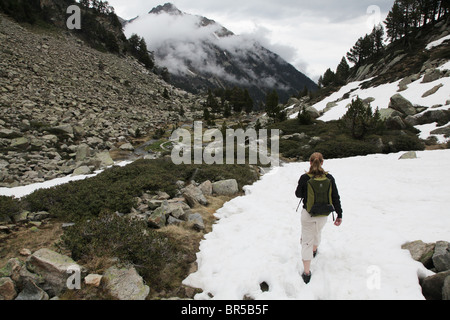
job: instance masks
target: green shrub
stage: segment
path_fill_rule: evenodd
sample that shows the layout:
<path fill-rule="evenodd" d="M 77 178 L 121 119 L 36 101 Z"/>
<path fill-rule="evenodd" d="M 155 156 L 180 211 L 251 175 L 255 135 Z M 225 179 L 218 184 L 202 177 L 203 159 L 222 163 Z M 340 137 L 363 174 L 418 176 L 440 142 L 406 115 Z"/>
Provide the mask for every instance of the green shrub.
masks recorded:
<path fill-rule="evenodd" d="M 320 142 L 315 148 L 315 152 L 321 152 L 326 159 L 337 158 L 342 158 L 356 156 L 360 156 L 364 155 L 373 154 L 379 152 L 378 148 L 374 144 L 359 140 L 347 139 L 339 139 L 335 140 L 331 140 Z"/>
<path fill-rule="evenodd" d="M 170 289 L 171 284 L 180 283 L 187 274 L 192 258 L 188 256 L 183 248 L 173 240 L 164 234 L 148 228 L 145 222 L 134 220 L 109 213 L 102 213 L 99 217 L 85 222 L 79 223 L 66 230 L 62 238 L 62 245 L 70 250 L 74 259 L 87 261 L 97 258 L 118 258 L 121 262 L 133 264 L 140 274 L 153 289 L 157 291 Z M 172 280 L 177 277 L 177 281 Z"/>
<path fill-rule="evenodd" d="M 385 143 L 386 147 L 384 151 L 386 153 L 405 151 L 420 151 L 425 149 L 425 146 L 416 135 L 410 134 L 402 134 L 397 136 L 391 141 Z"/>
<path fill-rule="evenodd" d="M 40 189 L 29 195 L 22 200 L 30 211 L 47 211 L 57 217 L 74 221 L 89 219 L 98 216 L 104 210 L 114 212 L 129 213 L 135 204 L 135 198 L 146 192 L 164 191 L 173 197 L 177 193 L 176 180 L 188 181 L 192 177 L 196 169 L 198 169 L 197 181 L 226 179 L 235 178 L 240 186 L 253 183 L 257 178 L 249 166 L 245 165 L 175 165 L 169 160 L 160 159 L 156 160 L 139 160 L 125 167 L 113 167 L 92 178 L 73 182 L 47 189 Z"/>
<path fill-rule="evenodd" d="M 21 209 L 19 200 L 18 200 L 13 197 L 4 196 L 0 196 L 0 221 L 5 220 L 9 220 L 9 218 L 11 218 L 13 214 L 18 213 Z"/>

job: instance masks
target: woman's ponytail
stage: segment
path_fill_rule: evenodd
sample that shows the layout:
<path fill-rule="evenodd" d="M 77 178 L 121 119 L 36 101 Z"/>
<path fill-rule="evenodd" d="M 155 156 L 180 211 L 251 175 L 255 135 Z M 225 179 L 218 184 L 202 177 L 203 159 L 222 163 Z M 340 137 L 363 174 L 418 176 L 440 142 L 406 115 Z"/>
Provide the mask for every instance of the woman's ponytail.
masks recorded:
<path fill-rule="evenodd" d="M 310 158 L 310 169 L 308 173 L 309 174 L 314 176 L 315 177 L 325 175 L 326 173 L 322 166 L 324 159 L 322 154 L 320 153 L 313 153 Z"/>

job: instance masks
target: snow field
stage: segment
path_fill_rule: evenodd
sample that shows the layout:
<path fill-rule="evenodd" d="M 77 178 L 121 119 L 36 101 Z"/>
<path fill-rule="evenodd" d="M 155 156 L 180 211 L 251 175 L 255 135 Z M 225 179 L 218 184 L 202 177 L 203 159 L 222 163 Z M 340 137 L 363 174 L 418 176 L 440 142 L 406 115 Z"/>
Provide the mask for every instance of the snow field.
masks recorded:
<path fill-rule="evenodd" d="M 303 270 L 300 253 L 301 222 L 299 213 L 295 212 L 298 202 L 294 194 L 298 179 L 309 167 L 309 163 L 294 163 L 275 169 L 253 185 L 246 188 L 246 195 L 232 200 L 216 213 L 219 221 L 201 243 L 198 255 L 198 271 L 184 280 L 185 284 L 204 289 L 195 299 L 209 299 L 208 292 L 219 300 L 239 300 L 246 296 L 259 300 L 318 299 L 344 300 L 351 299 L 375 300 L 380 299 L 424 299 L 417 279 L 433 273 L 412 259 L 408 251 L 401 249 L 402 244 L 409 241 L 420 240 L 431 242 L 442 240 L 450 241 L 450 213 L 447 207 L 450 185 L 446 182 L 449 177 L 450 150 L 418 152 L 418 159 L 398 160 L 401 154 L 375 155 L 325 161 L 324 166 L 336 179 L 344 211 L 343 223 L 339 228 L 333 225 L 331 216 L 323 231 L 319 254 L 312 262 L 312 280 L 307 286 L 300 277 Z M 263 293 L 260 287 L 261 282 L 269 284 L 269 291 Z"/>

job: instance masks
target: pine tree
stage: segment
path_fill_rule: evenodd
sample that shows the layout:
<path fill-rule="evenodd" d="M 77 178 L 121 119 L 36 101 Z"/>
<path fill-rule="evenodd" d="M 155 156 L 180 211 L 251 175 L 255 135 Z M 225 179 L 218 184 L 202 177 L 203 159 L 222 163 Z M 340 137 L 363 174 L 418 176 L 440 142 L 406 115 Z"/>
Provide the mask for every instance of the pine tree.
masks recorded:
<path fill-rule="evenodd" d="M 334 72 L 329 68 L 330 69 L 327 69 L 323 76 L 322 83 L 324 87 L 327 87 L 336 83 L 336 76 Z"/>
<path fill-rule="evenodd" d="M 248 114 L 252 112 L 254 107 L 254 103 L 252 98 L 251 98 L 249 93 L 247 89 L 245 89 L 244 94 L 244 111 Z"/>
<path fill-rule="evenodd" d="M 350 74 L 350 66 L 349 66 L 345 57 L 342 57 L 341 61 L 338 66 L 336 70 L 336 82 L 338 85 L 342 85 L 346 84 L 348 78 Z"/>
<path fill-rule="evenodd" d="M 279 102 L 279 97 L 277 91 L 274 89 L 266 95 L 266 111 L 269 117 L 273 118 L 277 118 L 276 117 L 279 112 L 280 111 L 278 106 Z"/>
<path fill-rule="evenodd" d="M 388 14 L 387 18 L 385 22 L 387 30 L 387 34 L 391 41 L 394 41 L 402 37 L 402 33 L 401 22 L 403 18 L 402 13 L 400 9 L 399 2 L 400 1 L 396 0 L 391 10 Z"/>

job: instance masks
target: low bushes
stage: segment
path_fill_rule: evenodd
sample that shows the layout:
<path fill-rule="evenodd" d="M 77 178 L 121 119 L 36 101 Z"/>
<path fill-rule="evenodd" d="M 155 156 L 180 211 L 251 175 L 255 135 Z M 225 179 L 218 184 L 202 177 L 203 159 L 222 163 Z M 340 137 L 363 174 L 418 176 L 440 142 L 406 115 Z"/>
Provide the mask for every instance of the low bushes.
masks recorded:
<path fill-rule="evenodd" d="M 72 258 L 78 261 L 87 261 L 116 258 L 123 262 L 132 263 L 152 290 L 160 291 L 174 289 L 186 277 L 191 263 L 195 260 L 195 256 L 189 255 L 182 245 L 173 240 L 166 234 L 149 229 L 144 221 L 131 220 L 125 216 L 121 217 L 115 214 L 102 213 L 100 216 L 89 221 L 78 223 L 66 230 L 62 238 L 62 245 L 72 252 Z"/>
<path fill-rule="evenodd" d="M 195 179 L 200 182 L 207 180 L 215 181 L 223 179 L 236 178 L 240 187 L 252 183 L 257 180 L 257 176 L 248 165 L 175 165 L 170 161 L 162 159 L 157 160 L 139 160 L 125 167 L 113 167 L 92 178 L 73 182 L 47 189 L 40 189 L 29 195 L 22 200 L 26 208 L 31 211 L 46 211 L 59 218 L 74 221 L 84 220 L 99 216 L 102 211 L 128 213 L 135 204 L 135 198 L 142 195 L 146 191 L 152 192 L 159 191 L 164 191 L 173 197 L 177 193 L 176 181 L 180 180 L 187 181 L 197 172 Z"/>

